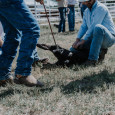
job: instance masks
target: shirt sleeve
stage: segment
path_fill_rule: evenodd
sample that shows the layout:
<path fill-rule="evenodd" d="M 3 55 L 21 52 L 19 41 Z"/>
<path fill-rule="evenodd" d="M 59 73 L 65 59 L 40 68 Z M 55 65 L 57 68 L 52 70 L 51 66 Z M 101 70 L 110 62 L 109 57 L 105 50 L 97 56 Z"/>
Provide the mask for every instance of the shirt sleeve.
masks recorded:
<path fill-rule="evenodd" d="M 84 11 L 84 13 L 83 16 L 84 14 L 82 24 L 78 33 L 77 36 L 78 39 L 81 39 L 84 35 L 88 29 L 86 22 L 86 16 L 84 15 L 86 15 Z"/>
<path fill-rule="evenodd" d="M 85 40 L 89 40 L 88 39 L 93 33 L 93 31 L 95 27 L 97 24 L 101 24 L 103 22 L 104 18 L 105 17 L 107 13 L 107 9 L 105 8 L 99 7 L 94 13 L 92 16 L 93 16 L 92 19 L 92 23 L 86 33 L 83 39 Z"/>

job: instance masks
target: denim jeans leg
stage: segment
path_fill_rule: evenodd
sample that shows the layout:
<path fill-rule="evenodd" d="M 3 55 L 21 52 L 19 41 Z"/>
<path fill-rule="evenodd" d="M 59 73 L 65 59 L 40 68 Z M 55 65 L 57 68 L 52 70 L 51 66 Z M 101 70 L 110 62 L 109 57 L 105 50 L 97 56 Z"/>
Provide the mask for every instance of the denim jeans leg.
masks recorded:
<path fill-rule="evenodd" d="M 4 43 L 1 49 L 2 49 L 0 56 L 0 80 L 4 80 L 9 78 L 9 75 L 11 71 L 11 65 L 13 61 L 13 59 L 14 59 L 17 52 L 17 47 L 18 47 L 21 36 L 21 34 L 18 30 L 13 27 L 13 25 L 12 25 L 6 20 L 7 19 L 0 15 L 0 19 L 2 23 L 5 33 L 6 33 L 4 39 Z"/>
<path fill-rule="evenodd" d="M 40 57 L 39 57 L 37 52 L 37 48 L 36 48 L 33 53 L 34 59 L 34 61 L 36 61 L 40 59 Z"/>
<path fill-rule="evenodd" d="M 91 60 L 98 60 L 99 55 L 101 47 L 102 48 L 106 48 L 110 47 L 114 44 L 115 40 L 115 38 L 110 32 L 107 28 L 100 24 L 97 24 L 94 29 L 93 38 L 91 44 L 89 55 L 88 59 Z"/>
<path fill-rule="evenodd" d="M 65 28 L 66 16 L 66 8 L 64 6 L 63 13 L 63 27 L 62 32 L 65 32 Z"/>
<path fill-rule="evenodd" d="M 21 6 L 22 10 L 24 7 L 25 11 L 26 12 L 22 12 L 21 10 L 22 15 L 26 17 L 27 19 L 26 18 L 27 22 L 24 24 L 28 24 L 24 27 L 24 29 L 19 27 L 20 30 L 22 30 L 23 36 L 21 42 L 20 48 L 19 55 L 17 62 L 17 67 L 15 73 L 16 74 L 20 74 L 26 76 L 30 75 L 31 73 L 31 66 L 35 58 L 35 54 L 34 55 L 34 57 L 30 56 L 34 53 L 38 53 L 37 52 L 36 49 L 36 45 L 39 37 L 40 35 L 40 28 L 37 21 L 35 19 L 27 7 L 23 2 L 22 4 L 22 8 Z M 28 27 L 29 25 L 29 29 L 27 29 Z M 26 55 L 26 59 L 24 59 L 25 57 Z"/>
<path fill-rule="evenodd" d="M 75 23 L 75 11 L 74 7 L 67 7 L 71 10 L 70 11 L 68 15 L 68 21 L 69 27 L 69 31 L 74 31 Z"/>
<path fill-rule="evenodd" d="M 57 8 L 59 9 L 60 17 L 59 27 L 58 32 L 64 32 L 65 30 L 65 22 L 66 12 L 66 8 L 64 7 L 59 7 L 61 8 Z"/>
<path fill-rule="evenodd" d="M 32 56 L 34 51 L 36 47 L 37 42 L 40 35 L 40 29 L 38 23 L 35 19 L 33 15 L 30 11 L 29 9 L 23 0 L 12 0 L 11 5 L 3 6 L 6 8 L 0 8 L 0 12 L 12 25 L 20 31 L 22 32 L 22 36 L 20 46 L 19 55 L 17 61 L 17 66 L 15 72 L 15 74 L 21 74 L 19 75 L 27 76 L 31 74 L 31 66 L 34 60 L 34 56 Z M 11 0 L 8 0 L 10 1 L 11 1 Z"/>

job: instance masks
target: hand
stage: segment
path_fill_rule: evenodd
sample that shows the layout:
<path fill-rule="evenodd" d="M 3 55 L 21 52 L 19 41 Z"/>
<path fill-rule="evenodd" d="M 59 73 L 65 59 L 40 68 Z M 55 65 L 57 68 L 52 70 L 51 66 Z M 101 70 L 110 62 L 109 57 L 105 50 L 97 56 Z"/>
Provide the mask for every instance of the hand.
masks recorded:
<path fill-rule="evenodd" d="M 85 42 L 85 40 L 81 40 L 83 41 L 79 41 L 76 45 L 73 46 L 75 47 L 71 46 L 76 49 L 79 47 L 79 46 L 84 44 Z"/>
<path fill-rule="evenodd" d="M 67 8 L 67 14 L 69 14 L 70 10 L 71 9 Z"/>
<path fill-rule="evenodd" d="M 40 4 L 43 4 L 45 2 L 42 0 L 35 0 L 36 2 L 40 2 Z"/>
<path fill-rule="evenodd" d="M 74 48 L 80 40 L 80 39 L 77 38 L 75 42 L 73 43 L 72 47 Z"/>
<path fill-rule="evenodd" d="M 42 0 L 40 2 L 40 4 L 43 4 L 45 2 Z"/>

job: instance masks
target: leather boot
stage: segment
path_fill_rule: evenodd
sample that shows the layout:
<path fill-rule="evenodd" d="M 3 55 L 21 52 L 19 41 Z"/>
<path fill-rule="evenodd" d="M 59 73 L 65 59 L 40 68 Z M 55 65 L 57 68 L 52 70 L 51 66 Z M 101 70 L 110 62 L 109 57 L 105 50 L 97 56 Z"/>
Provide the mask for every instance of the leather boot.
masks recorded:
<path fill-rule="evenodd" d="M 35 77 L 31 75 L 27 76 L 17 75 L 16 76 L 14 80 L 15 83 L 18 84 L 24 84 L 24 85 L 32 87 L 33 86 L 39 87 L 43 87 L 44 86 L 43 83 L 42 83 L 35 78 Z"/>

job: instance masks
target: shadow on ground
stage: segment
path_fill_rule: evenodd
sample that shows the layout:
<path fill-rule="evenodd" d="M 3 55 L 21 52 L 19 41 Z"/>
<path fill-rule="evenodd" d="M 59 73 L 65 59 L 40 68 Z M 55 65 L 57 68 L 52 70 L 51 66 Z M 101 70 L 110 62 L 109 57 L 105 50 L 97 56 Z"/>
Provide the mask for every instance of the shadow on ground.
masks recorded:
<path fill-rule="evenodd" d="M 50 93 L 53 89 L 54 86 L 44 87 L 45 88 L 31 87 L 24 86 L 22 85 L 23 86 L 17 85 L 12 86 L 14 87 L 10 86 L 11 87 L 7 86 L 9 87 L 5 86 L 7 87 L 1 91 L 0 94 L 0 99 L 5 98 L 12 95 L 19 94 L 24 94 L 24 93 L 28 94 L 28 95 L 33 97 L 39 95 L 41 93 Z"/>
<path fill-rule="evenodd" d="M 40 69 L 45 69 L 49 70 L 53 69 L 60 68 L 60 66 L 58 66 L 54 63 L 49 63 L 47 64 L 43 64 L 43 67 Z"/>
<path fill-rule="evenodd" d="M 81 64 L 81 65 L 80 64 L 73 64 L 73 65 L 66 66 L 66 65 L 56 65 L 56 62 L 54 63 L 43 64 L 43 66 L 40 68 L 44 70 L 46 69 L 46 70 L 52 70 L 52 69 L 60 68 L 61 69 L 61 68 L 69 68 L 75 71 L 79 70 L 79 68 L 83 69 L 84 68 L 84 65 Z M 78 68 L 74 68 L 74 67 L 77 67 L 78 66 Z M 74 68 L 74 69 L 73 68 Z"/>
<path fill-rule="evenodd" d="M 61 86 L 60 88 L 62 92 L 62 93 L 66 94 L 70 94 L 76 92 L 80 92 L 78 91 L 85 93 L 94 93 L 98 92 L 96 90 L 97 87 L 101 88 L 102 92 L 103 91 L 110 87 L 108 86 L 111 84 L 115 84 L 115 72 L 110 74 L 107 70 L 103 70 L 101 73 L 97 74 L 95 74 L 95 73 L 90 76 L 86 76 L 82 79 L 80 80 L 76 80 L 71 82 L 66 85 Z M 45 85 L 47 86 L 42 88 L 32 87 L 28 87 L 21 85 L 15 85 L 11 86 L 7 86 L 6 88 L 2 88 L 0 92 L 0 99 L 5 98 L 12 95 L 19 94 L 23 94 L 25 93 L 32 97 L 35 96 L 39 96 L 40 93 L 49 93 L 54 89 L 55 85 L 53 86 L 49 85 Z M 106 84 L 106 87 L 104 87 L 104 84 Z"/>
<path fill-rule="evenodd" d="M 9 89 L 2 91 L 0 94 L 0 99 L 4 98 L 11 95 L 14 95 L 14 90 L 10 89 Z"/>
<path fill-rule="evenodd" d="M 68 84 L 64 86 L 61 86 L 62 91 L 64 94 L 68 94 L 73 93 L 77 91 L 78 92 L 80 91 L 86 93 L 96 93 L 96 87 L 99 87 L 103 90 L 105 90 L 103 86 L 105 83 L 108 88 L 109 86 L 109 84 L 115 83 L 115 72 L 111 74 L 106 70 L 103 70 L 102 72 L 98 74 L 94 74 L 91 76 L 87 76 L 80 80 L 76 80 L 71 82 Z"/>

